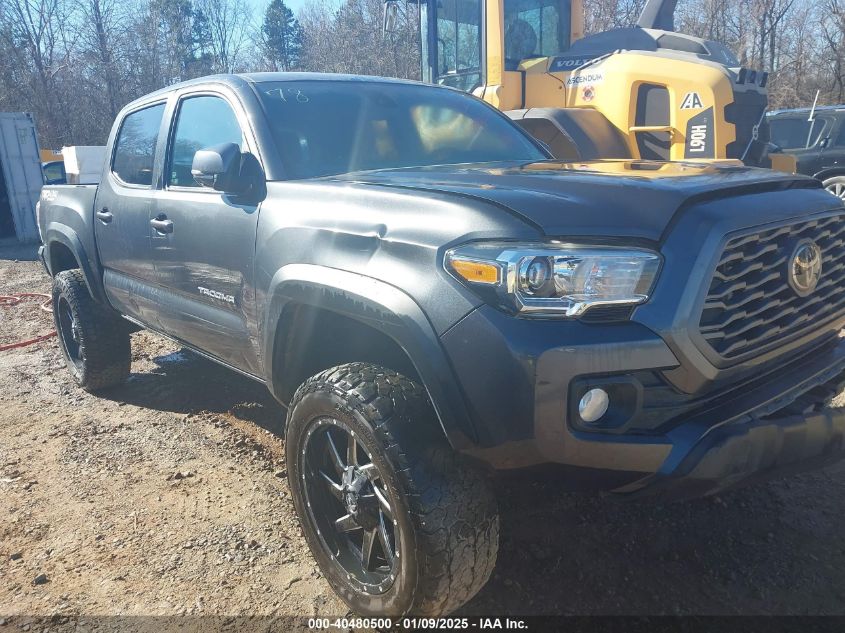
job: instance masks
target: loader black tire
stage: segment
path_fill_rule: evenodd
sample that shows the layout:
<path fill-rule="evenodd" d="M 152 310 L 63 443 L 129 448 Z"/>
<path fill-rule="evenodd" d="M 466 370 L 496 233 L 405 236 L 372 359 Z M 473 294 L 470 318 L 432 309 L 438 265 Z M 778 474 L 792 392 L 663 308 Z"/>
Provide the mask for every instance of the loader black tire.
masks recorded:
<path fill-rule="evenodd" d="M 440 616 L 450 614 L 470 599 L 485 585 L 493 570 L 498 549 L 499 521 L 495 497 L 483 472 L 456 453 L 446 441 L 424 389 L 419 384 L 391 370 L 364 363 L 352 363 L 329 369 L 307 380 L 295 393 L 288 411 L 286 431 L 286 453 L 293 500 L 307 541 L 329 584 L 354 612 L 362 616 Z M 359 529 L 364 540 L 366 528 L 353 528 L 338 536 L 337 529 L 326 531 L 325 526 L 338 527 L 338 519 L 321 519 L 324 506 L 351 517 L 347 499 L 342 492 L 319 493 L 327 478 L 320 466 L 346 472 L 336 461 L 341 449 L 334 446 L 347 438 L 347 461 L 376 473 L 373 488 L 379 487 L 389 509 L 393 527 L 393 539 L 381 540 L 395 545 L 396 557 L 382 556 L 382 574 L 394 573 L 377 586 L 368 584 L 366 565 L 358 577 L 355 565 L 364 548 L 349 547 L 354 555 L 346 556 L 343 543 L 354 540 Z M 349 443 L 356 443 L 367 455 L 349 461 Z M 321 451 L 320 437 L 331 436 L 331 450 Z M 358 511 L 362 514 L 366 490 L 362 489 Z M 320 462 L 325 451 L 327 462 Z"/>
<path fill-rule="evenodd" d="M 76 383 L 88 392 L 97 392 L 123 383 L 130 373 L 131 355 L 129 329 L 118 315 L 108 307 L 97 302 L 92 298 L 81 270 L 67 270 L 57 274 L 53 280 L 52 295 L 54 320 L 60 345 L 68 367 Z"/>

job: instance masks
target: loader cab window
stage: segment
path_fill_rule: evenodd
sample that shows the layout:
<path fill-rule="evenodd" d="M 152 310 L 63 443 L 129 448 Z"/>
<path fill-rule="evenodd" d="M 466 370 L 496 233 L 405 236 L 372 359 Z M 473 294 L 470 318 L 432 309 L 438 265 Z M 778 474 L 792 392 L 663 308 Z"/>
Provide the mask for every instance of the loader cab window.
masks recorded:
<path fill-rule="evenodd" d="M 482 84 L 482 0 L 434 0 L 434 32 L 437 54 L 434 63 L 434 79 L 437 83 L 461 89 L 470 92 Z M 423 41 L 427 40 L 427 34 L 423 34 Z M 427 23 L 424 17 L 422 24 Z"/>
<path fill-rule="evenodd" d="M 538 57 L 550 56 L 564 52 L 569 49 L 571 32 L 571 0 L 504 0 L 505 26 L 505 62 L 506 70 L 516 70 L 523 60 Z"/>

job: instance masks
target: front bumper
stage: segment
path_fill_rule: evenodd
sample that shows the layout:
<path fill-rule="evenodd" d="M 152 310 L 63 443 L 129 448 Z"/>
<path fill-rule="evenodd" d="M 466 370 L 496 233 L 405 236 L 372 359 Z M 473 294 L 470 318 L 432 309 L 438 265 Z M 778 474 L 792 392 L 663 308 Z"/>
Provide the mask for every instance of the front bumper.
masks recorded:
<path fill-rule="evenodd" d="M 615 491 L 626 494 L 657 496 L 666 499 L 688 498 L 709 495 L 734 486 L 768 479 L 773 477 L 817 468 L 834 463 L 845 456 L 845 409 L 824 408 L 818 412 L 759 420 L 753 419 L 718 427 L 692 443 L 681 440 L 658 473 Z"/>
<path fill-rule="evenodd" d="M 788 366 L 771 380 L 766 380 L 710 409 L 694 415 L 665 434 L 673 448 L 658 471 L 616 491 L 623 493 L 646 493 L 669 497 L 688 497 L 712 494 L 726 488 L 783 474 L 816 468 L 845 457 L 845 408 L 833 408 L 827 404 L 845 387 L 845 339 L 840 339 L 820 353 L 814 353 Z"/>
<path fill-rule="evenodd" d="M 791 356 L 704 396 L 690 399 L 688 406 L 669 410 L 665 422 L 648 431 L 624 428 L 606 432 L 585 431 L 572 421 L 572 384 L 645 371 L 670 373 L 679 363 L 663 340 L 641 324 L 591 325 L 580 323 L 531 322 L 507 317 L 489 308 L 479 308 L 442 338 L 474 416 L 479 443 L 465 452 L 499 470 L 550 464 L 563 465 L 578 473 L 566 487 L 608 490 L 625 494 L 655 493 L 664 496 L 695 496 L 712 493 L 743 482 L 829 463 L 845 455 L 845 411 L 825 407 L 845 381 L 845 340 L 830 333 L 801 354 Z M 549 349 L 549 341 L 559 342 Z"/>

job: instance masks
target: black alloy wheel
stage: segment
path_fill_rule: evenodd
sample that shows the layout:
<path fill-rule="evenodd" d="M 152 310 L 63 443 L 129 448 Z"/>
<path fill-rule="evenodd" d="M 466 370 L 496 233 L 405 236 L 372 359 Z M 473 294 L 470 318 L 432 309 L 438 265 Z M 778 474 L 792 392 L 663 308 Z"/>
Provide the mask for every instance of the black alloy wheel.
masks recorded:
<path fill-rule="evenodd" d="M 306 380 L 297 390 L 289 405 L 285 433 L 288 474 L 293 502 L 308 545 L 331 588 L 358 615 L 373 617 L 416 615 L 438 616 L 450 613 L 474 596 L 489 578 L 497 557 L 499 524 L 495 497 L 484 472 L 455 452 L 445 438 L 424 388 L 417 382 L 389 369 L 366 363 L 350 363 L 328 369 Z"/>
<path fill-rule="evenodd" d="M 348 580 L 360 590 L 369 593 L 382 593 L 388 589 L 396 576 L 399 559 L 399 533 L 392 506 L 381 474 L 367 450 L 359 443 L 354 431 L 335 419 L 327 417 L 315 419 L 307 432 L 302 452 L 305 497 L 310 517 L 323 544 L 330 553 L 330 557 L 346 572 Z"/>
<path fill-rule="evenodd" d="M 73 314 L 70 305 L 64 296 L 60 296 L 56 306 L 57 326 L 59 337 L 68 361 L 74 364 L 77 368 L 81 368 L 83 361 L 80 332 L 79 325 Z"/>

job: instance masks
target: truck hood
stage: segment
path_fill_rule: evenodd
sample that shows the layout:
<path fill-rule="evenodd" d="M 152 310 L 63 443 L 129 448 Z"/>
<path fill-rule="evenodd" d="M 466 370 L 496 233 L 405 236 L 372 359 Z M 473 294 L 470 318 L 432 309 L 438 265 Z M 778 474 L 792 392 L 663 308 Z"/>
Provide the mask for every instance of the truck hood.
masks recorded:
<path fill-rule="evenodd" d="M 737 195 L 795 188 L 816 188 L 820 186 L 815 180 L 762 169 L 747 168 L 736 163 L 698 163 L 609 160 L 583 163 L 548 161 L 529 163 L 492 163 L 393 169 L 354 173 L 331 178 L 335 181 L 458 195 L 484 200 L 510 213 L 517 215 L 548 236 L 601 234 L 606 236 L 634 237 L 658 241 L 676 213 L 693 202 Z"/>

